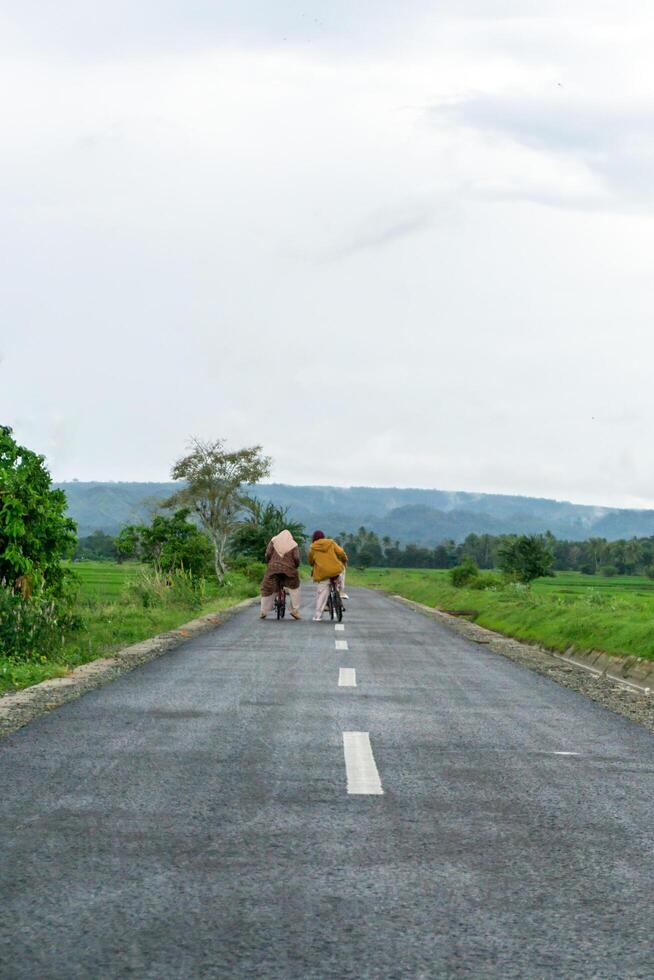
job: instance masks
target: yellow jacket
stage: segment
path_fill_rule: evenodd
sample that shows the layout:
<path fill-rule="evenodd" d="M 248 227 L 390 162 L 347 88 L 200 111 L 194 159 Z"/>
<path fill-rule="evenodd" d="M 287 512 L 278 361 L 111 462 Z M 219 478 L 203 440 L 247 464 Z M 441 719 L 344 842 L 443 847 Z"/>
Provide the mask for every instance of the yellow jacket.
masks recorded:
<path fill-rule="evenodd" d="M 309 551 L 308 558 L 309 563 L 312 567 L 312 576 L 315 581 L 319 582 L 339 575 L 344 569 L 347 558 L 346 552 L 331 538 L 322 538 L 312 543 Z"/>

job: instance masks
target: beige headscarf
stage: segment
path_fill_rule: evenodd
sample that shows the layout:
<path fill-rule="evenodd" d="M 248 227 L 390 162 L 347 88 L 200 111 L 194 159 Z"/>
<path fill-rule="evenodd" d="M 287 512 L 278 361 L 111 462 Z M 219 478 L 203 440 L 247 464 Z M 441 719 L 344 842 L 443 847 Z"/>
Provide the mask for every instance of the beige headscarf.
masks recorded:
<path fill-rule="evenodd" d="M 272 538 L 271 541 L 275 550 L 281 558 L 294 548 L 298 546 L 292 535 L 287 529 L 285 529 L 277 535 Z"/>

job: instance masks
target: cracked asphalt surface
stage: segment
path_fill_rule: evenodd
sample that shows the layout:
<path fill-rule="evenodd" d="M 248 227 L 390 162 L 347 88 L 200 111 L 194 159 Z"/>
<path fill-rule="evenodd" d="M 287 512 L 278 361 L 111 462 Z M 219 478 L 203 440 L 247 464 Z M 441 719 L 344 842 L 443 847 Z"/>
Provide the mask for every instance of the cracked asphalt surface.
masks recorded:
<path fill-rule="evenodd" d="M 651 942 L 654 905 L 654 735 L 585 698 L 476 644 L 381 594 L 354 589 L 342 633 L 310 621 L 311 587 L 303 587 L 303 621 L 258 621 L 256 609 L 244 610 L 216 629 L 33 722 L 0 742 L 0 976 L 4 978 L 204 978 L 651 977 L 654 973 Z M 347 795 L 342 732 L 368 732 L 385 795 Z M 357 688 L 338 688 L 339 666 L 356 668 Z M 349 651 L 335 651 L 335 638 L 348 640 Z"/>

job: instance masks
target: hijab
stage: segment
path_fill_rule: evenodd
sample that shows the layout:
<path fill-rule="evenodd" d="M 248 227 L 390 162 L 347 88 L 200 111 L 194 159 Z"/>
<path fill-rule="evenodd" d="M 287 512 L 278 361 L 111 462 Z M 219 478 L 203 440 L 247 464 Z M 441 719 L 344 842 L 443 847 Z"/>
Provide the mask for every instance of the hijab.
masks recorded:
<path fill-rule="evenodd" d="M 297 544 L 289 530 L 285 529 L 272 538 L 271 542 L 277 554 L 281 557 L 283 557 L 297 546 Z"/>

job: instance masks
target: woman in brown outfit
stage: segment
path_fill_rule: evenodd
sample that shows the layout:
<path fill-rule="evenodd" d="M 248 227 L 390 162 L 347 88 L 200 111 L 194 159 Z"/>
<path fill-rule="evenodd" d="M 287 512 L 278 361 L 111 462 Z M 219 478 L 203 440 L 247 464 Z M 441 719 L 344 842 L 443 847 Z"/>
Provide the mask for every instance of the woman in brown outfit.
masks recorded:
<path fill-rule="evenodd" d="M 296 620 L 300 620 L 299 603 L 300 587 L 299 574 L 300 556 L 299 547 L 288 530 L 284 530 L 270 540 L 264 556 L 268 566 L 261 585 L 261 607 L 260 618 L 265 619 L 268 613 L 273 610 L 274 596 L 279 587 L 278 576 L 282 576 L 284 585 L 290 595 L 291 615 Z"/>

